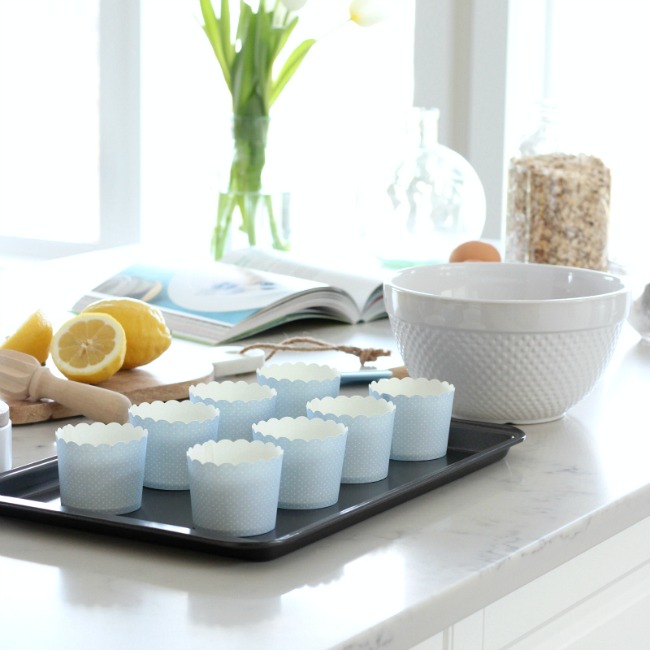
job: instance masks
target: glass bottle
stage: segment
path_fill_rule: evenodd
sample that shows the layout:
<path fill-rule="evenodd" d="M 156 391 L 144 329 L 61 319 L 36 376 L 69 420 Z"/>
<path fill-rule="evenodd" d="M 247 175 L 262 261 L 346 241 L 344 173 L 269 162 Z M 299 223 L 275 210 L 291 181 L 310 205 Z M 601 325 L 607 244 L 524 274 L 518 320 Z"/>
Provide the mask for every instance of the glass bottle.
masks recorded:
<path fill-rule="evenodd" d="M 609 169 L 601 159 L 570 144 L 556 105 L 544 101 L 540 104 L 539 123 L 535 131 L 522 142 L 517 153 L 509 162 L 505 258 L 509 261 L 543 263 L 581 267 L 604 271 L 608 268 L 608 239 L 611 175 Z"/>
<path fill-rule="evenodd" d="M 375 216 L 376 254 L 385 266 L 395 268 L 433 262 L 447 261 L 452 250 L 461 243 L 481 237 L 486 217 L 486 204 L 483 186 L 475 170 L 464 157 L 438 142 L 439 109 L 435 108 L 415 108 L 407 133 L 409 144 L 376 209 L 371 212 Z"/>

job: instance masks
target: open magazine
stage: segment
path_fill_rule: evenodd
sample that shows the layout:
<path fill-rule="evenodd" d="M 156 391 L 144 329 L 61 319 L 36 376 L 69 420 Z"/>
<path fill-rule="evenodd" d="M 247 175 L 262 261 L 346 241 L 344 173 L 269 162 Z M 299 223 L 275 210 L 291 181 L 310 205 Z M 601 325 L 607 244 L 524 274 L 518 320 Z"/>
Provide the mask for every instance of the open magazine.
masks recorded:
<path fill-rule="evenodd" d="M 133 264 L 103 282 L 78 300 L 71 309 L 77 313 L 94 301 L 111 296 L 139 298 L 160 308 L 170 329 L 175 336 L 210 344 L 226 343 L 247 337 L 288 322 L 306 318 L 321 318 L 353 324 L 385 317 L 382 274 L 347 273 L 339 270 L 310 264 L 284 254 L 252 248 L 230 252 L 218 262 L 177 266 L 145 262 Z"/>

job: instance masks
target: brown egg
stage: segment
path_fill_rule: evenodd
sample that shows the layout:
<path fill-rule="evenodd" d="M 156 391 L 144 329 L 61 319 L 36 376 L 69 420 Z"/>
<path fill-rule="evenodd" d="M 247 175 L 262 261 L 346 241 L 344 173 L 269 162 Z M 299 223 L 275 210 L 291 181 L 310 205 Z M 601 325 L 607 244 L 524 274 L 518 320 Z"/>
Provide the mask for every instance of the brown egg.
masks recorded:
<path fill-rule="evenodd" d="M 485 262 L 501 262 L 501 257 L 499 251 L 492 245 L 488 243 L 479 241 L 468 241 L 455 248 L 450 254 L 449 261 L 453 263 L 458 262 L 480 261 Z"/>

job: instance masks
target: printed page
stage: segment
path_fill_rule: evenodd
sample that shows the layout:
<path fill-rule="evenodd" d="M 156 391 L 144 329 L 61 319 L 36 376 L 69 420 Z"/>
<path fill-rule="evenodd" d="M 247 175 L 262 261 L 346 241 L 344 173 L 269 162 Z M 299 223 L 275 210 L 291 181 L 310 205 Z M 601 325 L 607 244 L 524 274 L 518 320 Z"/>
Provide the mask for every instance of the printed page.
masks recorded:
<path fill-rule="evenodd" d="M 354 271 L 343 270 L 320 260 L 309 261 L 294 254 L 251 248 L 228 252 L 221 261 L 244 267 L 267 271 L 315 281 L 342 289 L 351 295 L 360 312 L 366 317 L 368 310 L 372 308 L 372 316 L 376 317 L 382 309 L 376 307 L 383 295 L 383 279 L 389 274 L 386 270 L 368 263 L 350 264 L 350 268 L 354 267 Z"/>
<path fill-rule="evenodd" d="M 228 338 L 231 332 L 251 319 L 261 328 L 271 320 L 294 318 L 304 311 L 303 296 L 320 295 L 324 290 L 328 293 L 326 284 L 316 281 L 218 262 L 206 264 L 175 268 L 150 264 L 134 264 L 103 282 L 77 301 L 71 311 L 79 312 L 92 302 L 109 296 L 130 297 L 146 301 L 161 309 L 172 332 L 178 336 L 214 343 Z M 349 311 L 344 310 L 345 318 L 349 318 Z M 273 308 L 273 313 L 266 315 L 269 308 Z"/>

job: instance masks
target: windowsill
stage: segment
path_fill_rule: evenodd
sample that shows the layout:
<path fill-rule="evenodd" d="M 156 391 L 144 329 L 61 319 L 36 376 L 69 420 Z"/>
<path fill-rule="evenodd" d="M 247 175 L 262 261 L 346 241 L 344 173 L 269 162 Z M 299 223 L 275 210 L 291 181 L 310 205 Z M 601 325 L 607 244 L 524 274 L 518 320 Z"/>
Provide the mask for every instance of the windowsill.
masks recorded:
<path fill-rule="evenodd" d="M 37 257 L 33 256 L 25 256 L 21 255 L 17 256 L 2 254 L 0 257 L 0 269 L 11 268 L 22 265 L 32 263 L 41 259 Z"/>

